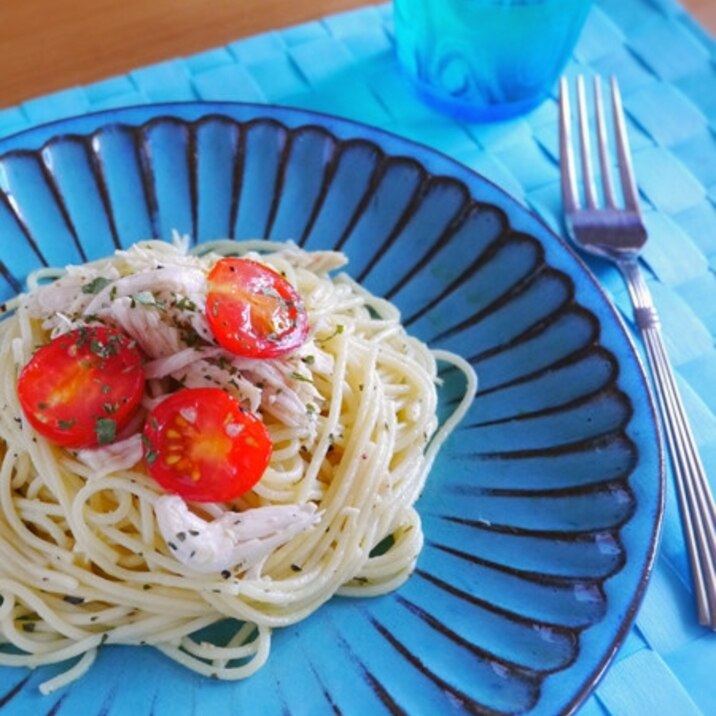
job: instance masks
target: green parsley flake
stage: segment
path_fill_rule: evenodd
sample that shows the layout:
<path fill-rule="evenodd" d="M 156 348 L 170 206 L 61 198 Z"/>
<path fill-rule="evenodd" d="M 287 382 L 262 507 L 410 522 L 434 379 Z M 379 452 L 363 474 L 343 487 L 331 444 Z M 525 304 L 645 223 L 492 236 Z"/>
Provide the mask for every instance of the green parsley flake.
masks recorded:
<path fill-rule="evenodd" d="M 324 338 L 319 340 L 318 342 L 323 343 L 327 343 L 335 337 L 344 333 L 345 327 L 343 324 L 338 324 L 335 329 L 333 333 L 328 336 Z"/>
<path fill-rule="evenodd" d="M 96 294 L 103 290 L 106 286 L 113 282 L 112 280 L 104 277 L 97 277 L 87 284 L 82 287 L 82 293 L 87 294 Z"/>
<path fill-rule="evenodd" d="M 312 379 L 301 374 L 297 372 L 294 371 L 290 373 L 290 376 L 295 380 L 309 383 L 313 383 Z"/>
<path fill-rule="evenodd" d="M 98 418 L 95 422 L 95 433 L 98 439 L 98 443 L 101 445 L 113 442 L 116 437 L 116 433 L 117 425 L 115 420 L 110 418 Z"/>
<path fill-rule="evenodd" d="M 389 534 L 376 544 L 369 553 L 369 558 L 373 558 L 381 556 L 389 551 L 394 546 L 396 539 L 393 534 Z"/>
<path fill-rule="evenodd" d="M 133 295 L 133 299 L 138 303 L 144 305 L 156 305 L 157 303 L 155 296 L 149 291 L 141 291 Z"/>
<path fill-rule="evenodd" d="M 192 300 L 185 296 L 178 296 L 173 304 L 175 308 L 179 310 L 188 311 L 197 311 L 197 306 Z"/>

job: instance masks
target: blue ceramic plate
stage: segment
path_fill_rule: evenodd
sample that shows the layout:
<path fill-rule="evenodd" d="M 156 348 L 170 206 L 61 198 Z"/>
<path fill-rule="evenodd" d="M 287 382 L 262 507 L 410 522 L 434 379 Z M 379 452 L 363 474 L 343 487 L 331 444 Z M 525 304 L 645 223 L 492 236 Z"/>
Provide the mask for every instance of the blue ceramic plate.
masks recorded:
<path fill-rule="evenodd" d="M 173 228 L 202 241 L 219 237 L 292 239 L 309 249 L 336 248 L 348 253 L 350 270 L 368 289 L 397 303 L 409 330 L 432 345 L 462 353 L 477 369 L 481 387 L 466 420 L 441 453 L 419 504 L 427 541 L 413 577 L 397 592 L 378 599 L 336 599 L 301 624 L 275 633 L 269 664 L 247 682 L 212 682 L 186 671 L 149 648 L 107 646 L 87 676 L 52 696 L 40 697 L 36 686 L 60 670 L 49 666 L 35 672 L 0 668 L 0 702 L 3 714 L 174 716 L 189 714 L 325 715 L 552 714 L 572 712 L 591 690 L 628 631 L 650 571 L 662 508 L 662 471 L 658 437 L 644 378 L 630 341 L 608 301 L 574 254 L 536 218 L 494 185 L 442 155 L 381 132 L 333 118 L 267 106 L 190 104 L 133 108 L 72 119 L 23 133 L 0 143 L 0 298 L 13 296 L 33 268 L 90 260 L 147 237 L 169 237 Z"/>

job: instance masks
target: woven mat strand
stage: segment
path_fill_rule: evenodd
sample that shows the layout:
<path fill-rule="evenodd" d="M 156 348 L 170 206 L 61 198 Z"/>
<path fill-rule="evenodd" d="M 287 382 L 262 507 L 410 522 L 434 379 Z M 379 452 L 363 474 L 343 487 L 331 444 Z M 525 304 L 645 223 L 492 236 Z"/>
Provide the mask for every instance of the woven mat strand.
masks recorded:
<path fill-rule="evenodd" d="M 389 5 L 366 8 L 242 40 L 186 58 L 180 58 L 136 70 L 127 75 L 33 99 L 17 107 L 0 110 L 0 137 L 64 117 L 110 108 L 167 101 L 201 100 L 276 103 L 323 111 L 378 126 L 436 148 L 491 179 L 543 217 L 562 236 L 556 124 L 557 104 L 554 96 L 525 118 L 489 126 L 461 123 L 433 112 L 417 99 L 394 64 L 391 9 Z M 666 337 L 708 474 L 716 491 L 716 178 L 716 42 L 673 0 L 597 0 L 566 73 L 617 75 L 622 89 L 650 241 L 644 259 Z M 600 686 L 580 710 L 580 716 L 716 716 L 716 635 L 696 625 L 688 566 L 670 473 L 662 544 L 653 577 L 635 625 Z M 592 260 L 591 266 L 631 326 L 631 311 L 623 282 L 612 267 Z"/>

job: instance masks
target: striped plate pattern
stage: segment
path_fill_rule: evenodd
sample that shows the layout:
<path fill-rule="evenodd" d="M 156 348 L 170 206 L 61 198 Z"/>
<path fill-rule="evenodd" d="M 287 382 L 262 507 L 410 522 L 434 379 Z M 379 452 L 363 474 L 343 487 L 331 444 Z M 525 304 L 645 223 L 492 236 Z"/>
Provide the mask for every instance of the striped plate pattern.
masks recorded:
<path fill-rule="evenodd" d="M 415 575 L 397 593 L 374 600 L 337 599 L 303 623 L 275 635 L 270 664 L 245 684 L 217 684 L 186 673 L 149 649 L 109 648 L 85 679 L 44 700 L 32 686 L 51 674 L 0 670 L 0 701 L 4 713 L 169 714 L 206 713 L 207 703 L 225 713 L 292 714 L 549 714 L 570 712 L 586 696 L 627 631 L 650 570 L 661 509 L 661 465 L 653 417 L 641 372 L 630 343 L 602 294 L 571 252 L 534 217 L 491 184 L 446 158 L 372 129 L 329 118 L 274 108 L 222 105 L 144 108 L 144 114 L 115 112 L 86 125 L 65 121 L 49 137 L 29 134 L 0 157 L 0 299 L 14 295 L 34 267 L 92 260 L 141 239 L 187 233 L 197 242 L 223 237 L 291 239 L 308 249 L 336 248 L 349 254 L 349 271 L 368 289 L 397 303 L 409 331 L 437 347 L 459 352 L 475 366 L 481 384 L 469 414 L 438 460 L 419 504 L 427 541 Z M 458 374 L 443 370 L 445 408 L 463 388 Z M 121 685 L 131 679 L 133 698 Z"/>

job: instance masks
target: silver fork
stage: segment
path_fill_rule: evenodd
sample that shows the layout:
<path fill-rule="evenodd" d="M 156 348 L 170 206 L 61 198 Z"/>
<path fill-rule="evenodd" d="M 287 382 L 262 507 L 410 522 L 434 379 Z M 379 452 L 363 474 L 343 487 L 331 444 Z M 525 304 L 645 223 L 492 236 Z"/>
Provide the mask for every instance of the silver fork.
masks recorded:
<path fill-rule="evenodd" d="M 613 261 L 625 279 L 634 310 L 634 317 L 642 335 L 673 468 L 694 583 L 699 622 L 716 630 L 716 508 L 662 338 L 658 317 L 646 282 L 639 268 L 638 257 L 648 238 L 641 217 L 620 92 L 616 80 L 611 78 L 611 94 L 613 109 L 613 134 L 621 185 L 622 202 L 617 201 L 611 174 L 607 125 L 599 76 L 594 78 L 594 108 L 602 190 L 600 198 L 597 190 L 591 152 L 591 142 L 584 77 L 579 76 L 576 82 L 581 161 L 583 178 L 583 199 L 578 189 L 572 135 L 569 87 L 565 77 L 560 81 L 560 158 L 562 193 L 567 229 L 575 244 L 583 250 Z"/>

